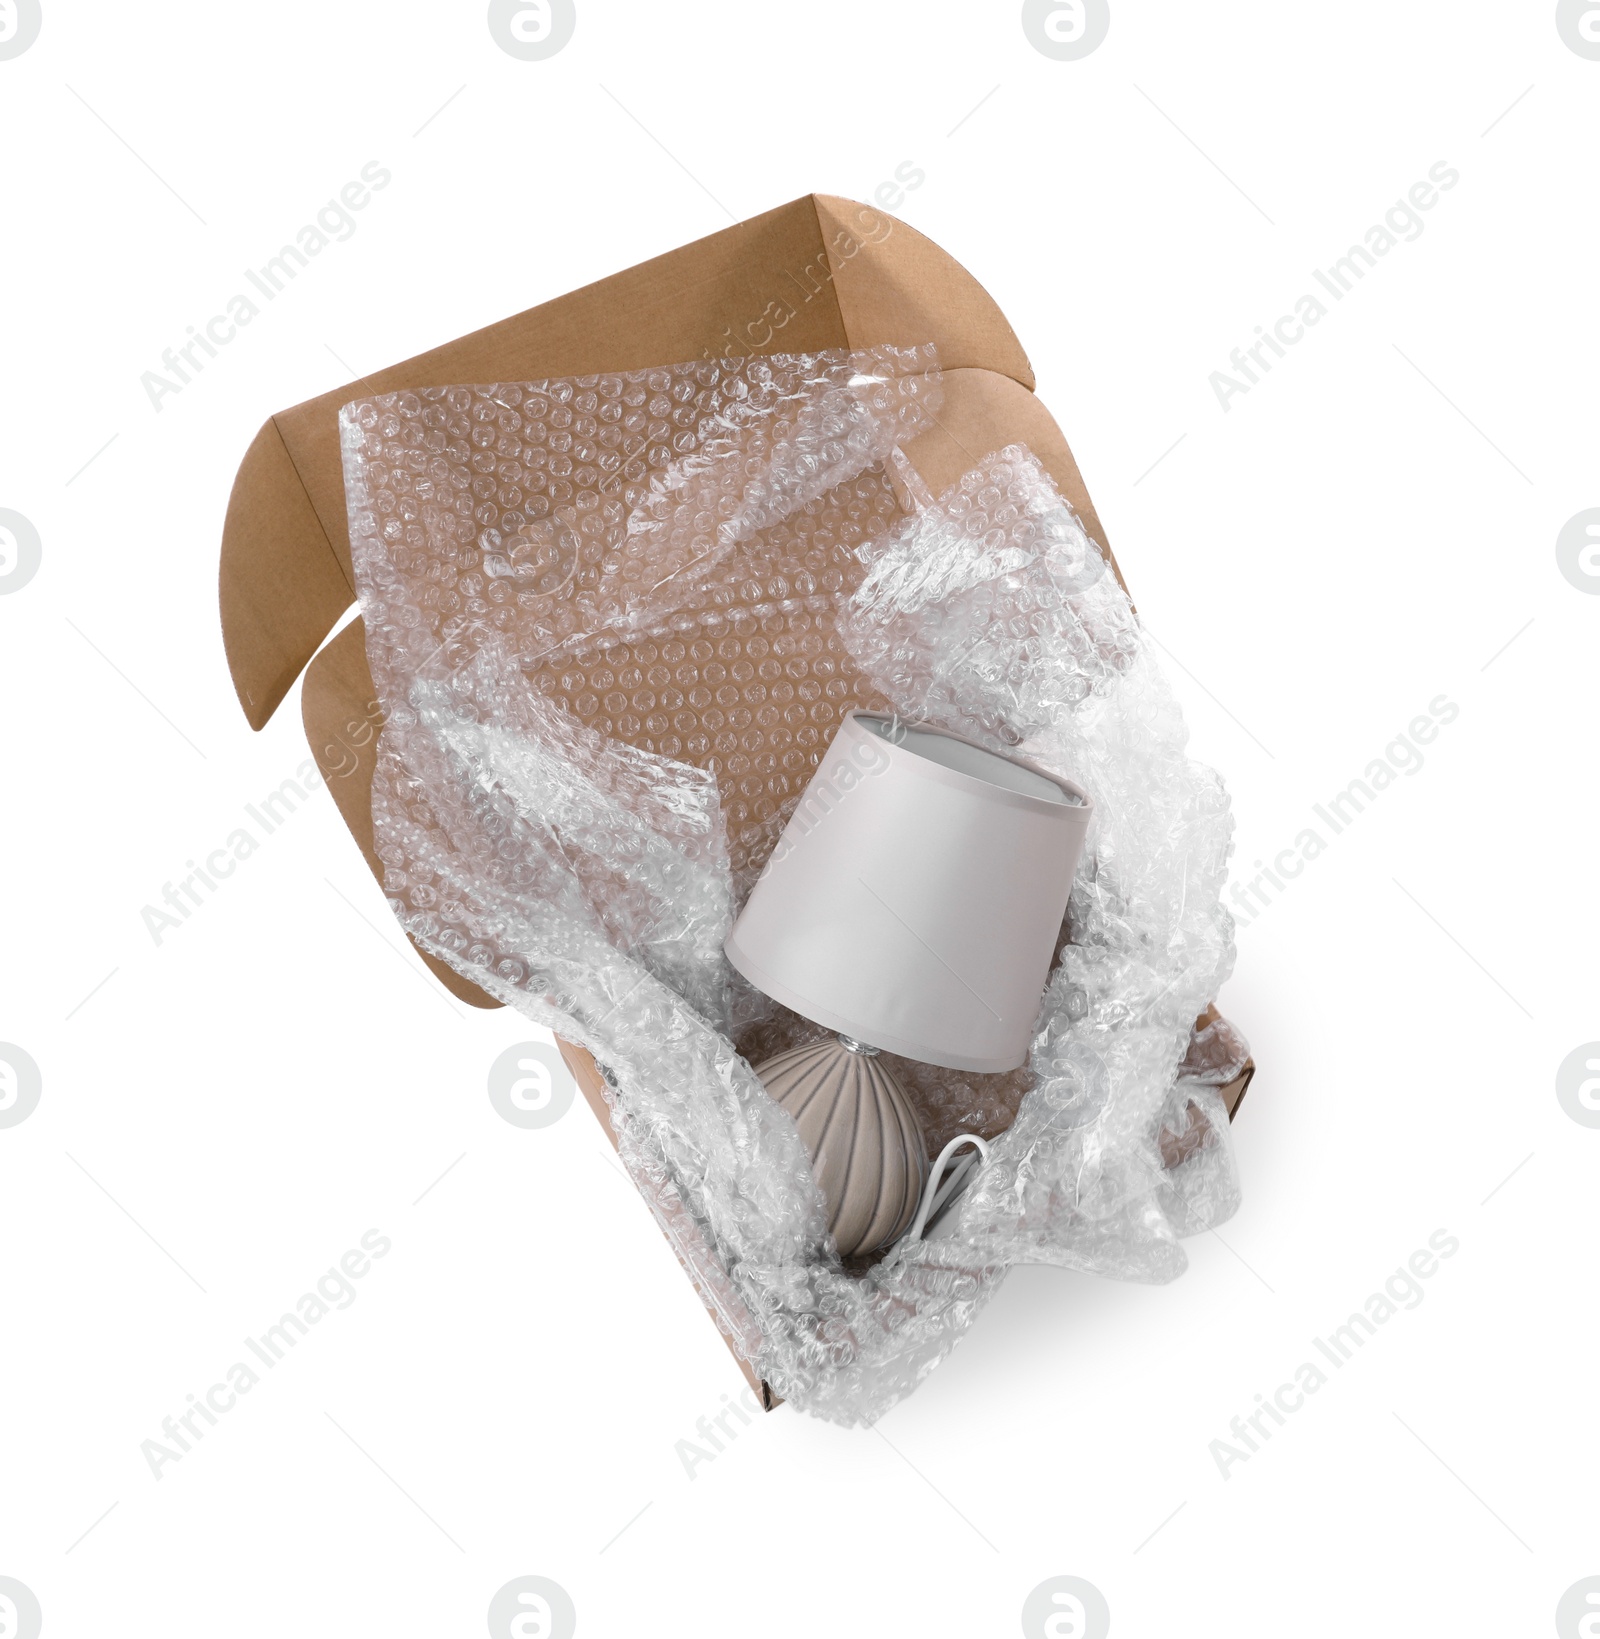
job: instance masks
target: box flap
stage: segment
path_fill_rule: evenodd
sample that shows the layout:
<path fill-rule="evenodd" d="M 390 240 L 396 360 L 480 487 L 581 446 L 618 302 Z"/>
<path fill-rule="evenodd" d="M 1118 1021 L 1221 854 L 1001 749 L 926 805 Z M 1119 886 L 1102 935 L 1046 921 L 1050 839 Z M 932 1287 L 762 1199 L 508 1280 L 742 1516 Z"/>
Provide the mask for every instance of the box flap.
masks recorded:
<path fill-rule="evenodd" d="M 225 519 L 219 576 L 219 602 L 225 651 L 240 703 L 253 729 L 263 728 L 318 644 L 355 599 L 347 544 L 341 557 L 313 507 L 274 420 L 269 420 L 255 436 L 235 477 Z"/>
<path fill-rule="evenodd" d="M 850 346 L 936 344 L 944 369 L 979 367 L 1010 377 L 1030 391 L 1036 386 L 1032 369 L 1018 338 L 992 296 L 959 262 L 916 230 L 877 209 L 833 196 L 815 195 L 814 202 L 831 267 L 832 279 Z"/>
<path fill-rule="evenodd" d="M 934 340 L 949 366 L 983 365 L 1032 385 L 1026 358 L 995 303 L 960 265 L 919 233 L 884 213 L 843 200 L 808 196 L 275 415 L 252 444 L 236 480 L 223 533 L 220 600 L 226 651 L 239 700 L 253 728 L 262 727 L 353 599 L 337 413 L 352 398 L 408 388 L 635 369 L 687 359 Z"/>

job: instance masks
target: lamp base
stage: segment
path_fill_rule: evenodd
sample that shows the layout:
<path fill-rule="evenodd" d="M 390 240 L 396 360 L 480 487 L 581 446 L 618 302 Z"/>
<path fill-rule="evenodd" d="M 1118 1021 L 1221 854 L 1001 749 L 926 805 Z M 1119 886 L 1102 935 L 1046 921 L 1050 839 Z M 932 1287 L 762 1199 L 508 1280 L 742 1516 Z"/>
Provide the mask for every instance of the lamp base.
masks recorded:
<path fill-rule="evenodd" d="M 891 1246 L 910 1227 L 922 1195 L 928 1164 L 922 1126 L 906 1093 L 877 1050 L 839 1035 L 777 1055 L 754 1068 L 770 1096 L 794 1117 L 827 1205 L 827 1225 L 843 1258 L 869 1254 Z"/>

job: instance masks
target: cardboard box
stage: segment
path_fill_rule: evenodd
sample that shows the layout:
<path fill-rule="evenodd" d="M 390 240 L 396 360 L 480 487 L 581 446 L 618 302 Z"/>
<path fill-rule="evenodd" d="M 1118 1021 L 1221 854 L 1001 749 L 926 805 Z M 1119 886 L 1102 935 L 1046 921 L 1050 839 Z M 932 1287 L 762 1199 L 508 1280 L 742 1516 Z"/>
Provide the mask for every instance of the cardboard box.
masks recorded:
<path fill-rule="evenodd" d="M 302 715 L 310 746 L 347 826 L 381 883 L 373 842 L 371 787 L 381 724 L 359 618 L 323 648 L 328 634 L 355 600 L 337 422 L 339 407 L 350 400 L 403 389 L 633 370 L 698 358 L 934 342 L 945 372 L 945 401 L 933 430 L 909 442 L 905 454 L 936 494 L 993 451 L 1020 441 L 1033 450 L 1109 557 L 1110 546 L 1067 443 L 1036 396 L 1029 360 L 997 305 L 964 268 L 915 230 L 875 208 L 813 194 L 285 411 L 268 419 L 245 454 L 230 499 L 221 548 L 220 603 L 225 648 L 239 701 L 253 729 L 264 727 L 303 671 Z M 776 1403 L 733 1343 L 754 1340 L 754 1323 L 708 1245 L 687 1271 L 763 1405 Z M 592 1109 L 615 1144 L 600 1066 L 583 1050 L 563 1042 L 562 1051 Z M 448 966 L 418 951 L 448 991 L 477 1007 L 499 1005 Z M 1254 1071 L 1252 1063 L 1222 1091 L 1231 1117 Z M 1173 1135 L 1172 1155 L 1181 1157 L 1192 1137 Z"/>

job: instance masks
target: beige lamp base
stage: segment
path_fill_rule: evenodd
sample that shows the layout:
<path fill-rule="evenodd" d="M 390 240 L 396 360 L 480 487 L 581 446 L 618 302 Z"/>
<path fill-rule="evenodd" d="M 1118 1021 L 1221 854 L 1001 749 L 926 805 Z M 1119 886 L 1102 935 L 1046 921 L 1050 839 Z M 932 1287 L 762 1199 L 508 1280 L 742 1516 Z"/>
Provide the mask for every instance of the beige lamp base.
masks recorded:
<path fill-rule="evenodd" d="M 756 1073 L 770 1095 L 794 1117 L 827 1205 L 828 1228 L 844 1258 L 874 1253 L 893 1244 L 912 1225 L 929 1167 L 920 1120 L 900 1083 L 883 1062 L 879 1051 L 832 1035 L 822 1041 L 777 1055 L 756 1067 Z"/>

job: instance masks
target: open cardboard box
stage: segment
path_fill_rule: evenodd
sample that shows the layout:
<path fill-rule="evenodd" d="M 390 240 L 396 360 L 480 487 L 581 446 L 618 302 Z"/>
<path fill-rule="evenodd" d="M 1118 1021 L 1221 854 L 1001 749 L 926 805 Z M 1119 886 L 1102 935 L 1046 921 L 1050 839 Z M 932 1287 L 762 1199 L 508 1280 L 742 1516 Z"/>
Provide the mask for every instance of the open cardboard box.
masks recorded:
<path fill-rule="evenodd" d="M 1016 442 L 1030 446 L 1109 558 L 1107 539 L 1066 440 L 1036 396 L 1029 360 L 998 306 L 966 270 L 921 234 L 875 208 L 813 194 L 280 413 L 263 425 L 240 466 L 229 503 L 221 549 L 220 606 L 226 652 L 239 700 L 253 729 L 264 727 L 304 670 L 303 719 L 311 750 L 346 823 L 380 884 L 383 873 L 374 852 L 371 789 L 381 723 L 359 618 L 322 646 L 355 599 L 337 418 L 340 407 L 353 399 L 405 389 L 634 370 L 700 358 L 934 342 L 944 371 L 945 400 L 934 429 L 907 443 L 904 452 L 932 490 L 940 493 L 991 452 Z M 687 1271 L 763 1405 L 777 1403 L 744 1358 L 757 1340 L 755 1325 L 708 1244 L 687 1262 Z M 582 1048 L 560 1046 L 590 1106 L 615 1143 L 600 1066 Z M 500 1005 L 445 964 L 418 951 L 449 992 L 478 1007 Z M 1162 1155 L 1173 1166 L 1199 1140 L 1163 1132 Z M 1250 1063 L 1221 1092 L 1232 1117 L 1254 1071 Z M 1197 1031 L 1216 1019 L 1214 1007 L 1197 1022 Z"/>

